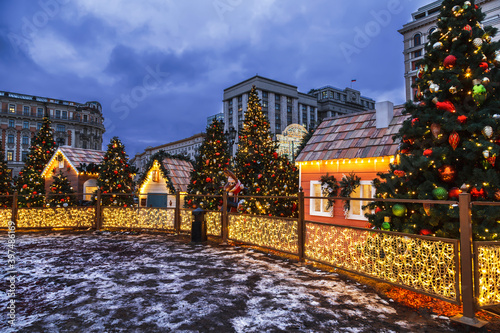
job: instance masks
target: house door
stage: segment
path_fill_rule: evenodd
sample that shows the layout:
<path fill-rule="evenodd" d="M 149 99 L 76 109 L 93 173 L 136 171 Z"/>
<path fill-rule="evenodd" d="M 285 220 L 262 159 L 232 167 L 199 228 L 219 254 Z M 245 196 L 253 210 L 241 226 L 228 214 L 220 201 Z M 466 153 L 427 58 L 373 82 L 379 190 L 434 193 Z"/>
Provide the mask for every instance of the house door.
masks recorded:
<path fill-rule="evenodd" d="M 149 194 L 148 192 L 147 199 L 147 207 L 167 207 L 168 205 L 168 195 L 166 194 L 155 194 L 153 193 Z"/>

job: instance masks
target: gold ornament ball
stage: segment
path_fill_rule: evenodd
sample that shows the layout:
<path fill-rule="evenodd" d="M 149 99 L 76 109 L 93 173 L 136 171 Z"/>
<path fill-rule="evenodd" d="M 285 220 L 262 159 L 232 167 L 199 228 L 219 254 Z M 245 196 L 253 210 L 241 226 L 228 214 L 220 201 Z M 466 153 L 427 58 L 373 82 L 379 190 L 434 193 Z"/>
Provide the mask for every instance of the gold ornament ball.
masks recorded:
<path fill-rule="evenodd" d="M 429 87 L 430 92 L 433 93 L 437 93 L 439 90 L 439 85 L 435 84 L 436 83 L 431 83 Z"/>
<path fill-rule="evenodd" d="M 449 165 L 446 165 L 438 169 L 440 177 L 444 182 L 452 182 L 455 177 L 456 172 L 454 168 L 453 167 Z"/>
<path fill-rule="evenodd" d="M 452 94 L 456 94 L 457 92 L 457 88 L 455 86 L 451 86 L 449 89 L 449 92 Z"/>
<path fill-rule="evenodd" d="M 480 38 L 475 38 L 473 41 L 473 45 L 478 48 L 482 46 L 483 42 L 484 41 Z"/>
<path fill-rule="evenodd" d="M 482 80 L 482 83 L 485 84 L 489 84 L 490 83 L 490 79 L 488 77 L 484 77 Z"/>

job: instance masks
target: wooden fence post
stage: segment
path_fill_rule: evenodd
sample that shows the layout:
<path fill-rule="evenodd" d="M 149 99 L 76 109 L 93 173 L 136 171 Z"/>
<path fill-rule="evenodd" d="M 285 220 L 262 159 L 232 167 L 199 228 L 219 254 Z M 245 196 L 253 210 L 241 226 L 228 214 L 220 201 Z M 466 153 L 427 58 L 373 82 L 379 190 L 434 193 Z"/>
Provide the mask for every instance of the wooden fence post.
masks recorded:
<path fill-rule="evenodd" d="M 176 203 L 175 207 L 174 226 L 175 232 L 176 234 L 180 234 L 181 219 L 180 208 L 180 191 L 176 191 Z"/>
<path fill-rule="evenodd" d="M 14 223 L 15 230 L 17 230 L 18 210 L 18 192 L 16 191 L 14 191 L 13 198 L 12 207 L 11 218 Z"/>
<path fill-rule="evenodd" d="M 101 192 L 100 187 L 97 191 L 96 205 L 95 208 L 95 227 L 96 231 L 99 231 L 101 227 Z"/>
<path fill-rule="evenodd" d="M 301 187 L 298 194 L 298 207 L 299 211 L 298 222 L 298 250 L 299 262 L 304 262 L 305 242 L 305 223 L 304 219 L 305 215 L 304 208 L 304 193 Z"/>
<path fill-rule="evenodd" d="M 221 222 L 221 230 L 222 242 L 223 244 L 227 244 L 228 236 L 228 226 L 227 197 L 227 193 L 225 190 L 223 193 L 222 199 L 223 197 L 223 203 L 221 217 L 222 221 Z"/>
<path fill-rule="evenodd" d="M 460 261 L 461 283 L 461 287 L 463 310 L 462 315 L 458 315 L 451 318 L 451 320 L 475 327 L 481 327 L 488 323 L 475 318 L 475 303 L 474 294 L 473 273 L 472 252 L 472 232 L 470 206 L 471 204 L 471 195 L 468 193 L 461 193 L 459 196 L 460 232 Z"/>

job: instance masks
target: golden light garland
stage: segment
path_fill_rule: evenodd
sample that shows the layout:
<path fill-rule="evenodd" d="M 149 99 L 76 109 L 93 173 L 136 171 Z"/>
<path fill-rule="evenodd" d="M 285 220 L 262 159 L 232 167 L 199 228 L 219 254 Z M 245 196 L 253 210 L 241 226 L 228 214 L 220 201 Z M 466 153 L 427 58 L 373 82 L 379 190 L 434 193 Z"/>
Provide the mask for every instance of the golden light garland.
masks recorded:
<path fill-rule="evenodd" d="M 102 212 L 102 228 L 126 228 L 155 229 L 174 230 L 175 209 L 155 208 L 151 207 L 143 208 L 119 207 L 103 207 Z"/>
<path fill-rule="evenodd" d="M 192 224 L 194 218 L 192 214 L 192 210 L 181 209 L 180 212 L 181 217 L 181 221 L 180 230 L 183 231 L 187 232 L 191 232 Z"/>
<path fill-rule="evenodd" d="M 479 306 L 500 305 L 500 241 L 498 245 L 487 244 L 489 245 L 481 245 L 481 242 L 477 242 L 477 267 L 479 276 L 478 281 L 479 286 L 478 291 L 478 296 L 477 301 Z"/>
<path fill-rule="evenodd" d="M 277 250 L 294 253 L 298 253 L 298 221 L 295 219 L 282 219 L 274 217 L 255 216 L 247 215 L 233 215 L 229 215 L 228 232 L 229 238 L 233 240 L 253 244 L 260 246 L 273 248 Z"/>
<path fill-rule="evenodd" d="M 207 234 L 210 235 L 217 236 L 221 236 L 221 212 L 217 211 L 207 211 L 205 214 L 205 219 L 207 227 Z"/>
<path fill-rule="evenodd" d="M 374 277 L 395 284 L 408 287 L 455 301 L 457 296 L 455 281 L 457 268 L 455 262 L 455 248 L 453 243 L 447 242 L 380 233 L 369 230 L 350 229 L 341 226 L 306 223 L 306 232 L 305 254 L 307 258 L 328 263 L 340 268 Z"/>
<path fill-rule="evenodd" d="M 65 208 L 61 207 L 62 208 L 19 208 L 17 226 L 19 228 L 35 228 L 50 227 L 54 228 L 59 227 L 92 227 L 95 219 L 95 207 L 69 207 Z"/>
<path fill-rule="evenodd" d="M 9 208 L 5 209 L 0 209 L 0 227 L 5 228 L 9 227 L 8 226 L 9 221 L 11 221 L 12 217 L 12 210 Z"/>

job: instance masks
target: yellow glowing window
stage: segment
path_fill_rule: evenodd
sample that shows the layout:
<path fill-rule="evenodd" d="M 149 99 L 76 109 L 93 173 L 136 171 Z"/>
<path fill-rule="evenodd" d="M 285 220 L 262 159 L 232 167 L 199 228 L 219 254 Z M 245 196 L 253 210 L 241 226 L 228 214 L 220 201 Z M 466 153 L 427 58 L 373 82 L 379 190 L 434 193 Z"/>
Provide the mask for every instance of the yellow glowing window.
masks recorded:
<path fill-rule="evenodd" d="M 348 216 L 349 219 L 357 219 L 368 220 L 364 215 L 371 211 L 368 209 L 362 209 L 362 207 L 366 205 L 371 201 L 350 200 L 350 208 Z M 374 189 L 370 181 L 361 181 L 361 184 L 351 194 L 350 198 L 373 198 Z"/>
<path fill-rule="evenodd" d="M 325 216 L 332 216 L 332 208 L 327 209 L 328 200 L 315 199 L 310 199 L 310 215 Z M 321 183 L 317 181 L 311 181 L 311 188 L 310 195 L 313 197 L 320 197 L 324 196 L 322 193 Z"/>

